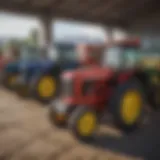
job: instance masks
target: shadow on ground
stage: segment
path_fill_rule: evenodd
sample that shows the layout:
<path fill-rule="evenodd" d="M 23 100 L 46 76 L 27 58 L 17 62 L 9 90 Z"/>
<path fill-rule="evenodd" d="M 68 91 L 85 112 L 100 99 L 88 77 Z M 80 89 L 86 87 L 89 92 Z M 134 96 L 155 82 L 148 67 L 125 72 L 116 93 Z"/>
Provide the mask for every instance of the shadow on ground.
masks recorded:
<path fill-rule="evenodd" d="M 118 152 L 126 154 L 130 156 L 141 157 L 146 160 L 156 160 L 160 159 L 160 113 L 153 113 L 153 115 L 151 117 L 151 122 L 143 128 L 140 129 L 135 132 L 134 133 L 127 136 L 117 137 L 112 136 L 108 135 L 101 135 L 95 139 L 95 141 L 90 144 L 96 146 L 94 147 L 99 147 L 104 149 L 111 150 L 114 152 Z"/>

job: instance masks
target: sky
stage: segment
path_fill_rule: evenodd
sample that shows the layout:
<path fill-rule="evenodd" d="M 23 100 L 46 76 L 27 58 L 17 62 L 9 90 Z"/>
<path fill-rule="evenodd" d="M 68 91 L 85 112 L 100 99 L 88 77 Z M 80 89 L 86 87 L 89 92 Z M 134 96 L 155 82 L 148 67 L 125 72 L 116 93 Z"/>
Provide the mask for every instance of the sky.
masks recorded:
<path fill-rule="evenodd" d="M 93 39 L 105 40 L 105 30 L 100 26 L 96 26 L 89 24 L 78 23 L 64 20 L 56 20 L 52 27 L 54 32 L 54 35 L 56 39 L 62 39 L 68 37 L 76 36 L 77 37 L 86 37 L 90 39 L 95 38 Z M 40 26 L 40 21 L 35 18 L 31 17 L 26 17 L 17 15 L 9 14 L 2 12 L 0 12 L 0 37 L 17 37 L 22 38 L 27 36 L 29 32 L 32 28 L 39 28 Z"/>

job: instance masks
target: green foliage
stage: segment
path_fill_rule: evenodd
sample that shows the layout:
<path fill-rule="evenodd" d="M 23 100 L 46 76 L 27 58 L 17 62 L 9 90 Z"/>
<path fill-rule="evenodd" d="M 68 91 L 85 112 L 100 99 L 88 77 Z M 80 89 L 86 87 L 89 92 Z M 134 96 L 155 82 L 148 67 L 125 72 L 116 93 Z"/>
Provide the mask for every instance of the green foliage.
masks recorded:
<path fill-rule="evenodd" d="M 39 37 L 39 33 L 37 29 L 32 29 L 29 34 L 29 36 L 26 41 L 28 45 L 33 45 L 37 46 L 38 44 Z"/>
<path fill-rule="evenodd" d="M 33 28 L 29 33 L 27 38 L 25 39 L 19 39 L 13 38 L 11 39 L 6 43 L 5 44 L 3 47 L 3 50 L 8 49 L 8 48 L 12 50 L 13 49 L 20 49 L 22 45 L 23 46 L 29 45 L 32 46 L 37 46 L 38 44 L 39 34 L 37 29 Z"/>

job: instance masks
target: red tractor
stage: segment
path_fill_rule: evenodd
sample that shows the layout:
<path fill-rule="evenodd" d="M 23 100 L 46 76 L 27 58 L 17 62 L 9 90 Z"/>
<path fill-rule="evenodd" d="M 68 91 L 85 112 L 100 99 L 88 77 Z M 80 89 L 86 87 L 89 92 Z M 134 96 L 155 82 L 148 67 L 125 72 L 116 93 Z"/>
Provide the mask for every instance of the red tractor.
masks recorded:
<path fill-rule="evenodd" d="M 132 40 L 128 41 L 117 42 L 108 47 L 102 58 L 102 66 L 96 66 L 85 69 L 78 69 L 74 71 L 68 71 L 63 73 L 61 77 L 61 93 L 59 99 L 54 101 L 50 107 L 49 115 L 51 120 L 58 126 L 60 126 L 64 124 L 68 125 L 72 132 L 77 138 L 85 140 L 93 136 L 95 133 L 101 118 L 105 111 L 110 112 L 113 116 L 114 122 L 122 129 L 127 132 L 133 130 L 141 120 L 145 102 L 145 98 L 143 92 L 142 86 L 137 76 L 138 71 L 136 67 L 137 63 L 137 56 L 139 53 L 139 42 Z"/>

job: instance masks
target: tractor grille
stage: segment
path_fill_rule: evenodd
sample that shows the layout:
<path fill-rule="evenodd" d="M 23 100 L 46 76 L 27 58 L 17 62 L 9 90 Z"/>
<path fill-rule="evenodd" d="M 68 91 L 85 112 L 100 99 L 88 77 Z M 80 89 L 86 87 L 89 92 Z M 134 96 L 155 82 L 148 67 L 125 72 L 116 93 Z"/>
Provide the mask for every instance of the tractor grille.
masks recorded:
<path fill-rule="evenodd" d="M 91 80 L 86 80 L 88 81 L 85 81 L 82 87 L 82 93 L 83 95 L 87 95 L 91 93 L 92 92 L 93 92 L 95 81 Z"/>

